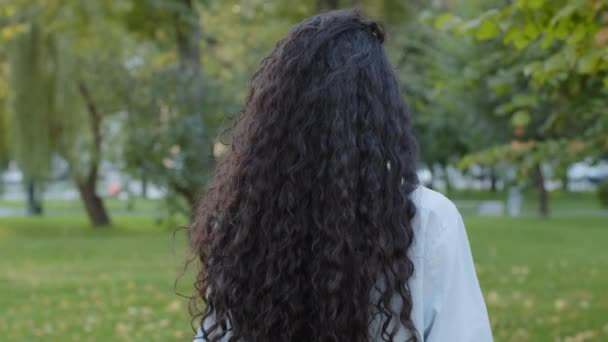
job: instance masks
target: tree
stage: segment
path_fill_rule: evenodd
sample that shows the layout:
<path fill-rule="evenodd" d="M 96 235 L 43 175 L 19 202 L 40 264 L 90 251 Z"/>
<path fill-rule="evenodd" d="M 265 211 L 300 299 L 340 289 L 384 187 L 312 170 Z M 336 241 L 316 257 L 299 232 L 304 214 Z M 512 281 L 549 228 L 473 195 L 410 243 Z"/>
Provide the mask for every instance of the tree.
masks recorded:
<path fill-rule="evenodd" d="M 298 6 L 282 2 L 267 3 L 246 1 L 233 3 L 214 1 L 205 2 L 187 1 L 176 2 L 147 0 L 135 2 L 125 19 L 127 28 L 137 36 L 140 42 L 154 43 L 154 48 L 144 50 L 146 63 L 130 72 L 131 79 L 124 83 L 125 100 L 128 115 L 124 119 L 124 125 L 129 128 L 128 142 L 123 151 L 123 159 L 127 161 L 127 169 L 136 175 L 146 174 L 150 180 L 167 188 L 169 203 L 188 215 L 206 183 L 225 143 L 229 143 L 230 137 L 220 136 L 220 132 L 231 125 L 231 114 L 238 112 L 245 96 L 247 82 L 261 60 L 294 22 L 315 12 L 316 1 L 306 1 Z"/>
<path fill-rule="evenodd" d="M 121 74 L 122 64 L 120 43 L 124 41 L 122 33 L 114 31 L 114 26 L 109 23 L 113 8 L 101 3 L 82 3 L 66 6 L 57 0 L 43 5 L 37 2 L 24 3 L 15 8 L 13 27 L 19 28 L 12 36 L 9 88 L 11 116 L 12 141 L 17 146 L 15 156 L 26 175 L 33 175 L 40 180 L 48 174 L 48 161 L 53 153 L 61 155 L 68 163 L 71 174 L 93 226 L 108 226 L 110 221 L 102 201 L 96 190 L 104 143 L 104 121 L 114 108 L 115 103 L 110 90 L 112 75 Z M 27 153 L 26 149 L 31 149 L 37 153 Z M 30 102 L 30 97 L 39 100 Z"/>
<path fill-rule="evenodd" d="M 9 155 L 9 132 L 8 123 L 7 102 L 6 76 L 7 71 L 4 54 L 4 51 L 0 50 L 0 171 L 4 170 L 10 158 Z"/>
<path fill-rule="evenodd" d="M 494 128 L 500 126 L 504 120 L 485 114 L 492 111 L 492 98 L 488 98 L 486 85 L 480 82 L 478 74 L 471 72 L 470 63 L 478 60 L 478 54 L 487 55 L 491 47 L 479 46 L 475 41 L 463 36 L 456 37 L 434 27 L 431 19 L 435 11 L 470 12 L 479 13 L 480 9 L 463 9 L 450 1 L 413 5 L 400 14 L 401 20 L 388 43 L 388 50 L 395 65 L 413 115 L 416 135 L 421 147 L 422 161 L 435 170 L 444 169 L 468 153 L 478 150 L 490 144 L 505 141 L 504 134 L 497 134 Z M 493 60 L 479 67 L 489 68 L 497 61 Z M 446 178 L 448 191 L 450 186 L 449 179 Z"/>
<path fill-rule="evenodd" d="M 213 139 L 215 134 L 217 110 L 212 106 L 218 97 L 205 98 L 207 91 L 213 96 L 218 93 L 210 88 L 207 76 L 201 69 L 200 40 L 202 36 L 200 10 L 194 1 L 184 0 L 176 3 L 159 1 L 138 1 L 127 15 L 127 27 L 142 40 L 163 36 L 155 42 L 159 48 L 173 47 L 172 60 L 168 63 L 162 63 L 155 67 L 143 67 L 130 73 L 131 78 L 123 85 L 136 91 L 127 91 L 123 99 L 127 109 L 125 124 L 130 130 L 129 143 L 124 150 L 124 158 L 127 162 L 127 169 L 140 174 L 145 174 L 158 184 L 165 185 L 173 202 L 176 197 L 186 202 L 177 208 L 189 214 L 215 163 L 213 152 Z M 156 51 L 152 51 L 148 59 L 153 63 L 158 56 Z M 153 26 L 145 24 L 150 17 L 157 18 Z"/>
<path fill-rule="evenodd" d="M 40 187 L 47 181 L 50 171 L 51 146 L 49 105 L 52 98 L 52 78 L 50 69 L 47 61 L 49 57 L 47 45 L 52 44 L 46 38 L 37 25 L 29 25 L 22 28 L 13 40 L 8 55 L 10 69 L 8 80 L 10 85 L 9 100 L 9 115 L 10 125 L 13 130 L 12 136 L 14 155 L 21 170 L 24 174 L 28 197 L 28 213 L 41 215 L 42 209 L 40 202 Z"/>
<path fill-rule="evenodd" d="M 487 149 L 466 159 L 467 163 L 491 163 L 506 159 L 519 165 L 522 178 L 532 178 L 539 190 L 539 208 L 542 215 L 549 215 L 548 199 L 541 167 L 543 163 L 550 163 L 555 166 L 565 165 L 581 155 L 599 156 L 608 146 L 605 137 L 608 130 L 608 119 L 604 109 L 606 102 L 606 74 L 608 63 L 599 56 L 606 56 L 608 39 L 608 29 L 604 20 L 608 4 L 604 1 L 545 1 L 521 0 L 486 12 L 471 21 L 447 14 L 438 19 L 438 25 L 450 27 L 456 33 L 474 37 L 479 41 L 488 41 L 498 44 L 496 52 L 501 56 L 500 60 L 512 61 L 508 68 L 503 68 L 484 74 L 484 78 L 495 85 L 492 93 L 498 100 L 494 114 L 508 119 L 515 131 L 512 142 Z"/>

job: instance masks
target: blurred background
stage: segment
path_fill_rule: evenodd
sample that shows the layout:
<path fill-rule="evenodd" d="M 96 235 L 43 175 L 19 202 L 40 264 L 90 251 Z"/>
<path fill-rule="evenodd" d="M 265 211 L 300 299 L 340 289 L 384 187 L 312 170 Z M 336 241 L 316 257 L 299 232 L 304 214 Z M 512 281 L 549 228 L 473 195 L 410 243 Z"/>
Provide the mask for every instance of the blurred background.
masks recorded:
<path fill-rule="evenodd" d="M 192 337 L 186 297 L 191 293 L 192 272 L 187 272 L 175 286 L 186 256 L 185 233 L 176 227 L 187 225 L 193 206 L 217 161 L 221 159 L 229 139 L 222 134 L 240 108 L 251 76 L 260 61 L 293 24 L 322 10 L 357 7 L 382 22 L 389 38 L 385 44 L 413 115 L 421 150 L 419 176 L 422 183 L 448 195 L 463 213 L 496 341 L 608 341 L 608 0 L 298 0 L 117 0 L 79 1 L 57 0 L 0 0 L 0 335 L 4 341 L 25 341 L 40 337 L 47 341 L 186 341 Z"/>

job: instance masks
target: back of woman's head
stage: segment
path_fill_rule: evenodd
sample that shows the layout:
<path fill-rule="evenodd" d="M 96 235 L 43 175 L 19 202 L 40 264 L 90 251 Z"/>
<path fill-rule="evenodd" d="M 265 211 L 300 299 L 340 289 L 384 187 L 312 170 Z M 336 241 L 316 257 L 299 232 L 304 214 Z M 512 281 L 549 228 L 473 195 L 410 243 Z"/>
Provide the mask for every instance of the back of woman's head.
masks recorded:
<path fill-rule="evenodd" d="M 384 34 L 378 24 L 351 10 L 329 12 L 312 17 L 295 26 L 262 63 L 251 84 L 250 92 L 235 126 L 231 152 L 219 166 L 206 194 L 202 199 L 192 226 L 192 246 L 202 265 L 196 284 L 198 298 L 206 302 L 206 308 L 196 316 L 216 322 L 205 327 L 205 336 L 216 342 L 229 326 L 233 340 L 252 341 L 368 341 L 371 322 L 383 316 L 379 336 L 391 341 L 398 321 L 416 336 L 410 315 L 412 303 L 407 282 L 414 269 L 407 253 L 413 239 L 412 220 L 416 209 L 408 196 L 418 184 L 415 169 L 416 145 L 411 132 L 409 118 L 396 78 L 382 48 Z M 397 310 L 390 304 L 396 297 L 402 304 Z"/>

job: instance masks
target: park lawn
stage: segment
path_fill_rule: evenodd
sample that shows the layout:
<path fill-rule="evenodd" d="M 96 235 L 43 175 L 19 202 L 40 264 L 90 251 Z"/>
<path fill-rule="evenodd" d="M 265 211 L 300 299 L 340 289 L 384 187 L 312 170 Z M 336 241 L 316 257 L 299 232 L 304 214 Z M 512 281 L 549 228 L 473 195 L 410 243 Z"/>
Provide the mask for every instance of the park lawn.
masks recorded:
<path fill-rule="evenodd" d="M 138 197 L 134 197 L 130 200 L 121 199 L 114 197 L 105 197 L 103 201 L 106 208 L 112 215 L 129 216 L 137 216 L 146 215 L 157 216 L 166 213 L 166 201 L 159 199 L 151 199 Z M 83 202 L 79 199 L 49 199 L 43 198 L 42 203 L 43 210 L 45 215 L 56 216 L 80 216 L 84 210 Z M 26 206 L 26 201 L 23 199 L 0 199 L 0 208 L 13 209 L 23 211 Z"/>
<path fill-rule="evenodd" d="M 114 227 L 106 230 L 95 230 L 89 227 L 84 218 L 0 218 L 0 309 L 0 341 L 26 341 L 44 337 L 44 341 L 186 341 L 192 336 L 187 300 L 174 293 L 174 283 L 180 272 L 185 256 L 185 233 L 179 230 L 173 235 L 174 230 L 154 224 L 152 219 L 140 218 L 114 218 Z M 179 284 L 179 293 L 190 294 L 191 277 L 186 276 Z"/>
<path fill-rule="evenodd" d="M 479 278 L 489 311 L 496 341 L 608 341 L 608 217 L 535 218 L 508 219 L 504 218 L 469 217 L 465 219 Z"/>
<path fill-rule="evenodd" d="M 601 208 L 597 193 L 593 192 L 565 192 L 558 189 L 549 193 L 550 208 L 553 215 L 560 216 L 584 215 L 589 216 L 604 216 L 608 218 L 608 208 Z M 167 200 L 133 197 L 130 201 L 113 197 L 105 197 L 104 203 L 111 216 L 148 216 L 160 219 L 167 214 Z M 481 201 L 499 201 L 506 203 L 508 196 L 507 191 L 502 190 L 494 192 L 483 190 L 453 190 L 448 193 L 448 197 L 455 201 L 462 213 L 475 215 L 477 206 Z M 81 199 L 43 199 L 42 204 L 45 215 L 54 216 L 81 216 L 84 209 Z M 535 189 L 526 189 L 523 194 L 522 212 L 524 216 L 538 216 L 537 195 Z M 11 210 L 17 215 L 23 213 L 26 206 L 26 200 L 0 199 L 0 208 Z"/>
<path fill-rule="evenodd" d="M 549 192 L 549 205 L 552 215 L 557 216 L 603 216 L 608 218 L 608 208 L 602 208 L 600 204 L 598 196 L 596 192 L 566 192 L 559 190 Z M 498 191 L 494 192 L 478 190 L 453 190 L 449 192 L 448 197 L 454 201 L 462 212 L 466 214 L 472 214 L 476 213 L 475 207 L 482 201 L 500 201 L 506 204 L 508 197 L 507 191 Z M 537 192 L 533 189 L 527 189 L 523 191 L 522 212 L 523 216 L 538 216 L 538 197 Z"/>
<path fill-rule="evenodd" d="M 82 217 L 51 217 L 47 218 L 0 218 L 0 336 L 6 341 L 21 341 L 43 337 L 47 341 L 188 341 L 192 334 L 186 300 L 174 294 L 173 285 L 185 257 L 184 244 L 185 234 L 179 231 L 174 239 L 172 229 L 154 224 L 152 219 L 136 217 L 115 217 L 113 229 L 93 231 Z M 465 217 L 481 284 L 488 306 L 496 341 L 567 341 L 567 337 L 576 338 L 570 341 L 608 341 L 608 247 L 608 219 L 600 217 L 588 218 L 521 219 Z M 189 294 L 192 277 L 190 273 L 179 283 L 178 292 Z"/>

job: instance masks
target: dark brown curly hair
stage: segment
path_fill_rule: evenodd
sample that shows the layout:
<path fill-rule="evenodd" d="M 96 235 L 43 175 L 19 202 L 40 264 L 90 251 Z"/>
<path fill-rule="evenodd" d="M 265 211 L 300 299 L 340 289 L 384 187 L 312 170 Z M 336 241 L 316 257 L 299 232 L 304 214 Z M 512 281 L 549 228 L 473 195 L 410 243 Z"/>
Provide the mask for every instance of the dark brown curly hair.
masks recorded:
<path fill-rule="evenodd" d="M 191 242 L 195 258 L 201 262 L 193 301 L 205 304 L 204 308 L 193 312 L 195 322 L 199 318 L 205 339 L 216 342 L 225 337 L 230 341 L 370 341 L 370 326 L 375 319 L 382 316 L 379 335 L 384 341 L 393 341 L 399 321 L 411 332 L 411 341 L 420 340 L 411 318 L 412 300 L 407 281 L 415 271 L 407 252 L 414 238 L 412 224 L 415 208 L 410 196 L 418 184 L 415 168 L 417 149 L 408 113 L 394 73 L 382 47 L 384 33 L 377 24 L 354 10 L 328 12 L 311 17 L 296 25 L 263 61 L 252 79 L 249 94 L 234 127 L 231 152 L 218 167 L 191 225 Z M 398 313 L 390 303 L 396 299 L 402 302 Z"/>

